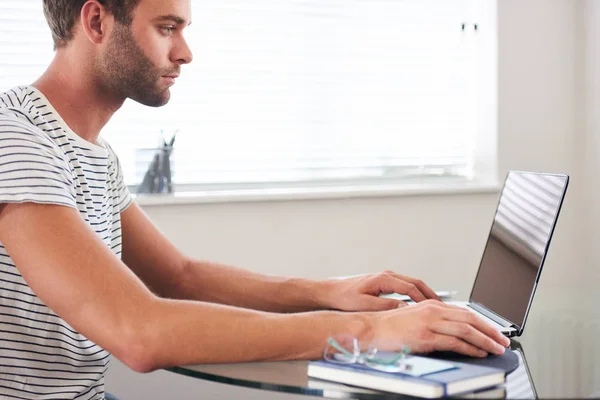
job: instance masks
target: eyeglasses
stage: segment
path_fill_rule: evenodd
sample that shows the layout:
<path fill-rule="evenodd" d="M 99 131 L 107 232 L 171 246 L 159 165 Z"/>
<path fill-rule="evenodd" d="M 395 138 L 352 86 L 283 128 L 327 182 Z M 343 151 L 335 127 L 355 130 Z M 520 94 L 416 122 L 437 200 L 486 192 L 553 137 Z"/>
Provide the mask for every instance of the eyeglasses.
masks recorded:
<path fill-rule="evenodd" d="M 326 347 L 324 351 L 324 359 L 327 361 L 340 364 L 350 364 L 357 363 L 373 369 L 388 372 L 396 372 L 409 371 L 413 368 L 407 361 L 407 357 L 410 351 L 409 347 L 404 346 L 400 352 L 378 354 L 378 350 L 374 345 L 370 345 L 365 352 L 362 352 L 360 345 L 357 339 L 350 336 L 342 335 L 328 338 Z"/>

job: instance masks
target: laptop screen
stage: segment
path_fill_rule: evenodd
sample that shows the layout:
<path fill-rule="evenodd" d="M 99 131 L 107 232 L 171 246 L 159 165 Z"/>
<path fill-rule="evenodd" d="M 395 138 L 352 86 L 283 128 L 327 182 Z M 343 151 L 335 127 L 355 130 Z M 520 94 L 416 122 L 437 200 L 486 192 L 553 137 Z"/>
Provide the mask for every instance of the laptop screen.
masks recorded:
<path fill-rule="evenodd" d="M 489 236 L 471 294 L 470 301 L 479 303 L 510 322 L 522 327 L 551 238 L 568 182 L 568 176 L 511 171 L 507 176 L 500 198 Z"/>

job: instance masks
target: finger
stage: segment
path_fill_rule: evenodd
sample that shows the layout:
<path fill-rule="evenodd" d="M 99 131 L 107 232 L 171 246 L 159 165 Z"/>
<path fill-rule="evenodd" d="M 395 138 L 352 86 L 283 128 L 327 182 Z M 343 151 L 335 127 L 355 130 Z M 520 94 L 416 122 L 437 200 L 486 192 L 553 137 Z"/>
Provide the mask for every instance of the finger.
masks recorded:
<path fill-rule="evenodd" d="M 426 300 L 424 296 L 415 285 L 398 279 L 386 272 L 371 276 L 368 279 L 363 281 L 360 293 L 369 294 L 373 296 L 378 296 L 382 294 L 395 293 L 407 295 L 416 302 Z"/>
<path fill-rule="evenodd" d="M 447 321 L 442 321 L 431 328 L 436 333 L 457 338 L 466 343 L 479 350 L 483 350 L 487 353 L 491 353 L 499 355 L 504 354 L 504 347 L 496 342 L 488 336 L 471 325 L 465 322 Z"/>
<path fill-rule="evenodd" d="M 361 296 L 361 304 L 359 305 L 359 309 L 365 311 L 377 311 L 390 310 L 407 306 L 407 304 L 403 301 L 392 299 L 381 298 L 368 295 Z"/>
<path fill-rule="evenodd" d="M 455 336 L 450 336 L 442 334 L 436 334 L 433 338 L 433 345 L 435 350 L 440 351 L 450 351 L 469 356 L 474 357 L 483 357 L 487 356 L 487 352 L 465 341 L 460 339 Z"/>
<path fill-rule="evenodd" d="M 397 278 L 393 276 L 389 276 L 388 282 L 392 291 L 401 294 L 405 294 L 409 296 L 413 300 L 416 302 L 419 302 L 427 300 L 425 296 L 419 289 L 415 284 Z"/>
<path fill-rule="evenodd" d="M 370 283 L 376 285 L 378 291 L 385 293 L 396 293 L 408 295 L 413 300 L 418 303 L 427 299 L 415 284 L 395 277 L 397 275 L 390 271 L 387 271 L 383 273 L 376 275 Z"/>
<path fill-rule="evenodd" d="M 402 275 L 392 272 L 392 275 L 399 279 L 410 283 L 416 286 L 421 293 L 428 299 L 441 300 L 439 296 L 427 285 L 423 281 L 410 277 Z"/>
<path fill-rule="evenodd" d="M 458 308 L 459 307 L 450 307 L 445 310 L 444 319 L 452 321 L 466 323 L 470 325 L 482 333 L 496 343 L 503 347 L 502 352 L 510 344 L 510 340 L 506 337 L 496 328 L 470 311 Z"/>

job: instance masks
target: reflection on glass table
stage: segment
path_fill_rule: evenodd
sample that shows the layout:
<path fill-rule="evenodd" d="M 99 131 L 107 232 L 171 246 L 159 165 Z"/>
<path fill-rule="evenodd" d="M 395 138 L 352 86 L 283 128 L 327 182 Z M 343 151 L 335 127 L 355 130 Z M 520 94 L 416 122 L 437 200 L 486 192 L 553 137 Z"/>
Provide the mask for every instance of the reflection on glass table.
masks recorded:
<path fill-rule="evenodd" d="M 403 396 L 344 385 L 307 377 L 307 370 L 308 362 L 304 361 L 248 363 L 204 365 L 171 368 L 170 371 L 196 378 L 240 386 L 281 392 L 293 394 L 302 394 L 330 398 L 374 399 L 399 398 Z M 536 391 L 531 378 L 521 345 L 514 340 L 511 347 L 519 356 L 519 366 L 515 371 L 508 375 L 506 385 L 483 391 L 477 395 L 488 397 L 531 398 L 537 398 Z"/>
<path fill-rule="evenodd" d="M 534 310 L 525 335 L 512 341 L 511 349 L 516 352 L 520 360 L 518 368 L 507 376 L 504 393 L 492 391 L 485 393 L 485 397 L 500 397 L 526 399 L 545 398 L 596 398 L 600 397 L 600 319 L 597 315 L 575 315 L 571 313 L 560 313 Z M 318 397 L 333 398 L 371 399 L 405 398 L 399 395 L 363 389 L 310 378 L 306 375 L 308 363 L 304 360 L 290 362 L 272 362 L 202 365 L 175 367 L 168 370 L 193 378 L 238 386 L 292 394 L 301 394 Z"/>

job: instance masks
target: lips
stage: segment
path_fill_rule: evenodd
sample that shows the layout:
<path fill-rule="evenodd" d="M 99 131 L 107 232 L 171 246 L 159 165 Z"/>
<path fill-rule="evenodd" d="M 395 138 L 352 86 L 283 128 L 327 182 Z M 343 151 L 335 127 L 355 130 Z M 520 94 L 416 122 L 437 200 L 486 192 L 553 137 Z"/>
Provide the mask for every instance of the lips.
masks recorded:
<path fill-rule="evenodd" d="M 163 75 L 162 78 L 165 79 L 169 87 L 175 84 L 175 79 L 179 77 L 179 74 L 177 73 L 171 73 L 173 74 Z"/>

